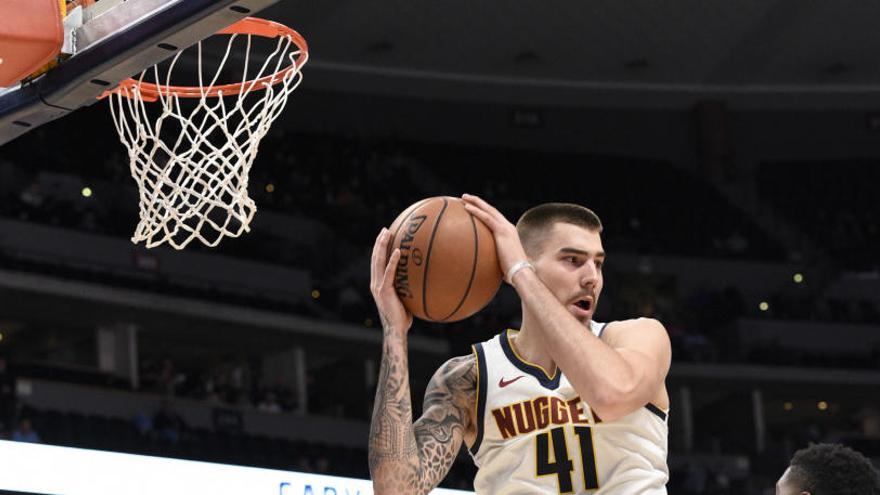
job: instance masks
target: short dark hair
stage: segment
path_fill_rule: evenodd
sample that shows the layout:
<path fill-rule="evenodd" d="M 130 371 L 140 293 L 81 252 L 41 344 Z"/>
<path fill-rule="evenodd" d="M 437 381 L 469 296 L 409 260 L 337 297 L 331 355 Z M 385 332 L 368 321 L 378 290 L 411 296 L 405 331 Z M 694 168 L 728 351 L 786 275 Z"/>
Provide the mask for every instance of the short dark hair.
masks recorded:
<path fill-rule="evenodd" d="M 795 452 L 791 462 L 791 474 L 799 485 L 798 489 L 807 491 L 812 495 L 880 495 L 880 474 L 864 455 L 848 447 L 838 444 L 819 443 Z"/>
<path fill-rule="evenodd" d="M 526 253 L 531 256 L 537 253 L 540 249 L 541 241 L 545 238 L 544 233 L 557 223 L 566 223 L 585 228 L 591 231 L 601 233 L 603 226 L 598 216 L 590 209 L 579 205 L 567 203 L 546 203 L 531 208 L 521 216 L 516 225 L 517 231 Z"/>

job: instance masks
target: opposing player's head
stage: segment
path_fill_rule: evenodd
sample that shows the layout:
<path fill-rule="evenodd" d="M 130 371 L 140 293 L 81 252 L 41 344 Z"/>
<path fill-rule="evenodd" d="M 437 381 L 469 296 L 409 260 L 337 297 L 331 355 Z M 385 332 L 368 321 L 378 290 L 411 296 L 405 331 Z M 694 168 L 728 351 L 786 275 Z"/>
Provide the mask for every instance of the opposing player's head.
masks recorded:
<path fill-rule="evenodd" d="M 807 448 L 797 451 L 793 457 L 790 466 L 776 484 L 776 495 L 880 495 L 880 475 L 868 459 L 858 452 L 839 444 L 813 444 Z"/>
<path fill-rule="evenodd" d="M 515 226 L 527 255 L 544 283 L 575 317 L 586 324 L 592 319 L 603 285 L 602 267 L 605 257 L 601 239 L 602 224 L 598 216 L 591 210 L 580 205 L 561 203 L 548 203 L 534 207 L 523 214 Z"/>

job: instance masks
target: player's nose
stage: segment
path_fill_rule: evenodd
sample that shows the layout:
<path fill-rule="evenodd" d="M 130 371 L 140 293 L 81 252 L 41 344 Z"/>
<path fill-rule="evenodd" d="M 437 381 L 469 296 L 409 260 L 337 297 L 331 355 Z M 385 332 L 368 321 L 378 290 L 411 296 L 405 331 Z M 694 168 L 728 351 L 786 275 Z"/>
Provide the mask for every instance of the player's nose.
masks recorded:
<path fill-rule="evenodd" d="M 585 263 L 581 273 L 580 283 L 582 287 L 595 286 L 597 282 L 598 278 L 598 271 L 593 263 Z"/>

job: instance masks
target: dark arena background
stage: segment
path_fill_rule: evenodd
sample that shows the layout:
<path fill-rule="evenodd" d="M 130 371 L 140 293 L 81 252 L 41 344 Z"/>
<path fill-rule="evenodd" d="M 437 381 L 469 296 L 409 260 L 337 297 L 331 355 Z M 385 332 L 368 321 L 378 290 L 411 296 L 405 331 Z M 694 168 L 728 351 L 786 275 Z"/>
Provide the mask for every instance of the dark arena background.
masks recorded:
<path fill-rule="evenodd" d="M 258 208 L 251 232 L 208 249 L 194 243 L 182 251 L 131 244 L 139 198 L 105 101 L 33 130 L 0 148 L 0 435 L 52 445 L 368 480 L 367 441 L 381 349 L 381 331 L 368 286 L 370 252 L 376 233 L 408 205 L 424 197 L 470 193 L 483 196 L 513 221 L 530 206 L 550 200 L 583 203 L 602 217 L 608 259 L 597 321 L 647 315 L 664 323 L 673 344 L 669 449 L 670 494 L 770 494 L 795 451 L 814 442 L 842 442 L 880 463 L 880 104 L 880 46 L 875 27 L 880 7 L 861 3 L 743 2 L 561 2 L 374 2 L 285 0 L 259 14 L 293 26 L 308 39 L 312 55 L 302 83 L 261 145 L 248 184 Z M 416 322 L 409 336 L 414 414 L 418 416 L 427 381 L 441 363 L 502 330 L 519 326 L 520 302 L 506 284 L 486 309 L 455 325 Z M 475 468 L 464 450 L 441 487 L 472 491 Z"/>

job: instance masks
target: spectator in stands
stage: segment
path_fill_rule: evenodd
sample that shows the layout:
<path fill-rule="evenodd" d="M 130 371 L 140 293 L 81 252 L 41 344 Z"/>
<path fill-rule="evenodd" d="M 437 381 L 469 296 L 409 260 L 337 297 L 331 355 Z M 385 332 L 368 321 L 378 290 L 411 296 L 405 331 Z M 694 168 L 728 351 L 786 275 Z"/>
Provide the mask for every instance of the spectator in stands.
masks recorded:
<path fill-rule="evenodd" d="M 257 409 L 264 412 L 274 413 L 278 413 L 282 412 L 282 408 L 278 401 L 275 393 L 270 391 L 266 393 L 264 398 L 259 403 L 257 406 Z"/>
<path fill-rule="evenodd" d="M 159 435 L 160 439 L 176 445 L 180 440 L 181 434 L 186 426 L 183 420 L 171 407 L 168 401 L 162 400 L 160 408 L 153 417 L 153 428 Z"/>
<path fill-rule="evenodd" d="M 153 434 L 153 419 L 148 413 L 141 411 L 136 414 L 133 421 L 136 429 L 138 433 L 145 436 L 149 436 Z"/>
<path fill-rule="evenodd" d="M 304 472 L 308 473 L 313 472 L 313 468 L 309 456 L 305 454 L 301 454 L 297 456 L 296 461 L 294 466 L 296 471 Z"/>
<path fill-rule="evenodd" d="M 7 431 L 10 428 L 12 419 L 15 414 L 15 379 L 11 371 L 4 356 L 0 356 L 0 433 Z"/>
<path fill-rule="evenodd" d="M 322 454 L 316 458 L 315 465 L 315 471 L 320 474 L 328 474 L 330 471 L 330 460 L 326 455 Z"/>
<path fill-rule="evenodd" d="M 813 444 L 807 448 L 797 451 L 793 457 L 789 467 L 776 484 L 776 495 L 880 495 L 880 475 L 868 459 L 858 452 L 839 444 Z"/>
<path fill-rule="evenodd" d="M 11 440 L 21 442 L 36 443 L 40 443 L 41 439 L 38 433 L 34 430 L 33 430 L 31 422 L 29 418 L 24 417 L 20 419 L 18 428 L 12 431 L 11 436 Z"/>
<path fill-rule="evenodd" d="M 849 446 L 869 457 L 876 457 L 880 456 L 880 409 L 872 405 L 868 405 L 859 410 L 852 418 L 852 423 L 848 426 L 856 426 L 846 431 L 841 432 L 838 436 L 840 442 Z"/>
<path fill-rule="evenodd" d="M 880 409 L 873 407 L 865 407 L 856 415 L 859 422 L 861 433 L 866 438 L 877 440 L 880 440 Z"/>
<path fill-rule="evenodd" d="M 166 357 L 166 358 L 162 360 L 158 378 L 158 385 L 160 392 L 172 396 L 176 394 L 177 389 L 182 383 L 186 381 L 186 376 L 182 373 L 178 372 L 174 363 L 171 359 Z"/>

